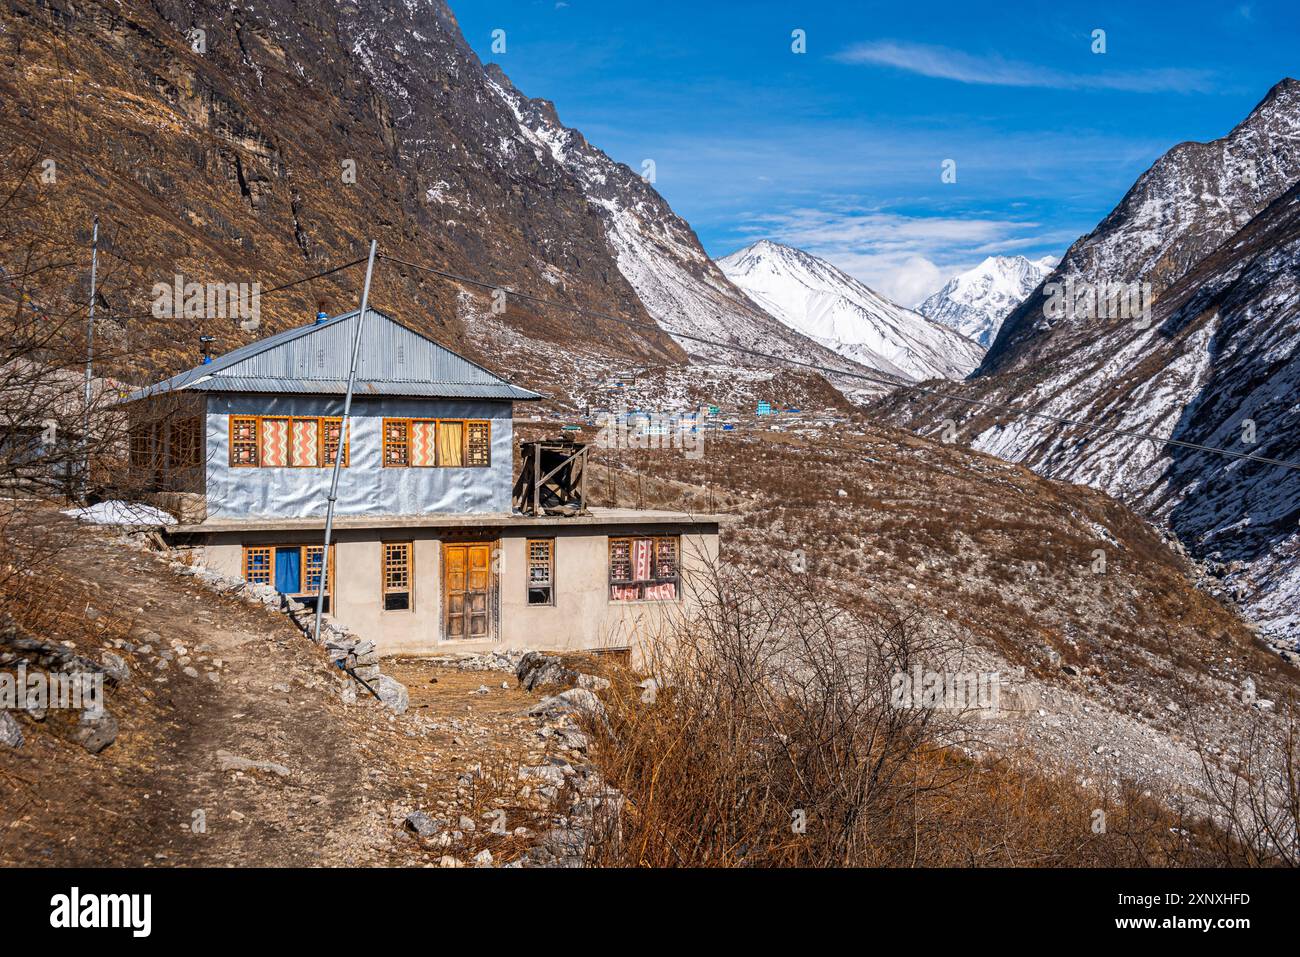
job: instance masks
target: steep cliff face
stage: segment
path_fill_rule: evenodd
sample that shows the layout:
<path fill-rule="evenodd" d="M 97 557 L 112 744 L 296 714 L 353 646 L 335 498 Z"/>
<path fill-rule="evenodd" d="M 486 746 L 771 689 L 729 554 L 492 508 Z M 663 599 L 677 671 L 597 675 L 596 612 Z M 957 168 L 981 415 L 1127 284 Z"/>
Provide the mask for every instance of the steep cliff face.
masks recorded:
<path fill-rule="evenodd" d="M 507 100 L 464 41 L 449 8 L 440 0 L 333 3 L 260 0 L 233 8 L 211 0 L 109 4 L 18 0 L 0 13 L 0 149 L 13 173 L 31 154 L 55 160 L 59 180 L 44 193 L 42 230 L 47 236 L 85 245 L 93 213 L 103 219 L 102 246 L 115 268 L 102 281 L 106 336 L 127 316 L 148 315 L 152 283 L 170 282 L 175 272 L 198 281 L 261 281 L 264 288 L 363 255 L 369 238 L 378 238 L 382 252 L 630 319 L 633 327 L 510 301 L 504 318 L 528 336 L 553 344 L 576 338 L 601 343 L 612 357 L 659 362 L 684 362 L 686 354 L 656 323 L 621 268 L 608 211 L 588 194 L 590 185 L 548 151 L 536 151 Z M 467 348 L 456 286 L 389 264 L 376 277 L 376 301 L 450 345 Z M 199 333 L 215 334 L 222 350 L 249 338 L 231 323 L 172 324 L 138 320 L 116 331 L 134 356 L 123 371 L 141 378 L 177 368 L 194 357 Z M 318 281 L 263 301 L 264 330 L 302 322 L 322 298 L 330 309 L 351 304 L 361 283 L 356 272 Z M 633 209 L 654 204 L 665 222 L 674 216 L 648 185 L 627 172 L 605 197 Z M 716 281 L 689 228 L 676 221 L 675 245 L 666 255 Z M 718 296 L 741 298 L 722 281 Z"/>
<path fill-rule="evenodd" d="M 1041 287 L 1012 317 L 983 366 L 966 382 L 948 389 L 966 401 L 894 395 L 883 406 L 896 420 L 931 433 L 951 417 L 972 446 L 1027 465 L 1044 474 L 1101 488 L 1170 527 L 1190 552 L 1220 573 L 1251 615 L 1276 635 L 1300 638 L 1300 470 L 1204 452 L 1162 440 L 1208 446 L 1284 462 L 1300 462 L 1300 183 L 1300 85 L 1290 79 L 1278 85 L 1230 136 L 1210 144 L 1182 144 L 1158 161 L 1093 233 L 1077 242 L 1051 280 L 1150 282 L 1156 297 L 1149 316 L 1105 319 L 1047 316 Z M 1083 423 L 1077 428 L 969 405 L 970 399 L 1002 403 Z M 1159 441 L 1093 430 L 1097 427 L 1156 435 Z"/>
<path fill-rule="evenodd" d="M 1224 137 L 1206 143 L 1186 142 L 1173 147 L 1137 180 L 1113 211 L 1090 233 L 1075 242 L 1046 282 L 1070 280 L 1081 283 L 1149 283 L 1155 299 L 1290 187 L 1300 175 L 1300 82 L 1287 78 L 1277 84 L 1239 125 Z M 1053 362 L 1068 354 L 1081 339 L 1096 336 L 1107 324 L 1093 317 L 1053 322 L 1043 314 L 1047 296 L 1041 285 L 1006 320 L 975 375 L 988 375 Z"/>

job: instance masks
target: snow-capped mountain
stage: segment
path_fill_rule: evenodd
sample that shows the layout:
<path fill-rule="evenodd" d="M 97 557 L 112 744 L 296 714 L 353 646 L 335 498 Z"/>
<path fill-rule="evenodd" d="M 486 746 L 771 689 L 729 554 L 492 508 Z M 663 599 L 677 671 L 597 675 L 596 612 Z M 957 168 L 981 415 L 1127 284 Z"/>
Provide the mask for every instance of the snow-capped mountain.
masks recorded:
<path fill-rule="evenodd" d="M 922 302 L 917 311 L 926 317 L 949 327 L 987 348 L 993 341 L 1003 321 L 1039 284 L 1055 267 L 1057 260 L 1051 257 L 1033 260 L 1018 256 L 989 256 L 975 267 L 953 277 L 939 290 Z"/>
<path fill-rule="evenodd" d="M 893 302 L 827 262 L 798 249 L 764 239 L 717 261 L 723 274 L 761 308 L 787 326 L 846 357 L 877 370 L 909 380 L 963 377 L 979 363 L 983 351 L 974 341 Z"/>
<path fill-rule="evenodd" d="M 976 448 L 1029 465 L 1040 473 L 1098 487 L 1144 512 L 1176 534 L 1189 553 L 1217 570 L 1254 618 L 1271 634 L 1300 640 L 1300 471 L 1129 435 L 1096 432 L 1101 427 L 1288 462 L 1300 459 L 1300 81 L 1279 82 L 1243 122 L 1219 141 L 1176 145 L 1144 173 L 1112 213 L 1071 247 L 1056 274 L 1087 283 L 1150 282 L 1156 299 L 1148 317 L 1048 317 L 1041 286 L 1008 318 L 977 374 L 957 388 L 965 399 L 1008 404 L 1083 423 L 1077 428 L 926 397 L 891 396 L 880 404 L 898 420 L 925 430 L 951 416 Z"/>

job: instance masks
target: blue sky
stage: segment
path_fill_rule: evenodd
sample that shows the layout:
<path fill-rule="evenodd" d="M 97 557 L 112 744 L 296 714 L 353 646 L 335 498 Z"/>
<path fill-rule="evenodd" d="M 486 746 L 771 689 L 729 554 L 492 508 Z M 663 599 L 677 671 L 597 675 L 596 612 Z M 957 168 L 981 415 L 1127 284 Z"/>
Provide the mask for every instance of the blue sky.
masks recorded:
<path fill-rule="evenodd" d="M 707 251 L 716 258 L 762 237 L 794 244 L 830 260 L 898 301 L 912 305 L 958 271 L 992 254 L 1059 255 L 1112 208 L 1136 177 L 1171 145 L 1224 135 L 1284 76 L 1300 74 L 1300 15 L 1292 3 L 1122 3 L 980 4 L 832 2 L 598 2 L 594 0 L 450 0 L 466 37 L 483 60 L 498 62 L 524 94 L 554 100 L 562 120 L 616 159 L 640 170 L 645 159 L 654 160 L 657 189 L 696 230 Z M 506 52 L 492 53 L 492 31 L 505 30 Z M 956 183 L 941 182 L 943 161 L 955 161 Z M 806 53 L 792 52 L 792 31 L 805 31 Z M 1105 53 L 1092 52 L 1096 29 L 1105 30 Z"/>

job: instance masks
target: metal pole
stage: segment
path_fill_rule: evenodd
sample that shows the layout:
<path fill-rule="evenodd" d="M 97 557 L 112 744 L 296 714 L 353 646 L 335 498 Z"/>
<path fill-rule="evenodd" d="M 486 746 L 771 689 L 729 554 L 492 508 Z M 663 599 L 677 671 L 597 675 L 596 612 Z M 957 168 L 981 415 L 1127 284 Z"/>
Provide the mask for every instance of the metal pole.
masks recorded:
<path fill-rule="evenodd" d="M 318 588 L 313 640 L 319 644 L 322 621 L 323 601 L 329 573 L 329 553 L 336 499 L 344 448 L 348 440 L 348 430 L 362 333 L 368 305 L 368 299 L 377 246 L 377 241 L 372 240 L 370 248 L 359 313 L 353 341 L 349 375 L 340 427 L 338 446 L 335 453 L 330 490 L 327 502 L 327 511 L 320 576 Z"/>
<path fill-rule="evenodd" d="M 83 430 L 81 439 L 83 472 L 82 479 L 82 498 L 86 496 L 89 483 L 89 448 L 90 410 L 92 402 L 92 373 L 94 338 L 94 326 L 97 268 L 98 218 L 96 214 L 93 220 L 92 243 L 92 267 L 87 331 L 87 357 L 85 367 L 83 422 Z"/>

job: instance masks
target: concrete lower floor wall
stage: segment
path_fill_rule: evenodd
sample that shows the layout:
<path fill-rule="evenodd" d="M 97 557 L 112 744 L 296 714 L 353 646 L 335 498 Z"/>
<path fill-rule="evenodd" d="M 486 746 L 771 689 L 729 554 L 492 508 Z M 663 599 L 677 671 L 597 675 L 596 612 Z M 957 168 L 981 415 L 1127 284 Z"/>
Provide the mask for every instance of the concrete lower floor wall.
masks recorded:
<path fill-rule="evenodd" d="M 374 641 L 382 654 L 409 654 L 527 648 L 558 650 L 631 648 L 637 657 L 641 643 L 665 632 L 693 607 L 692 595 L 706 570 L 718 557 L 717 525 L 586 525 L 569 528 L 554 524 L 532 528 L 522 523 L 505 527 L 449 528 L 344 529 L 335 534 L 331 616 L 364 638 Z M 682 583 L 677 600 L 613 601 L 609 584 L 609 539 L 616 536 L 679 535 L 679 563 Z M 444 556 L 446 545 L 485 544 L 490 550 L 489 636 L 484 639 L 449 639 L 447 635 Z M 316 545 L 319 535 L 285 531 L 213 532 L 201 544 L 205 565 L 224 575 L 242 577 L 244 546 Z M 412 544 L 412 608 L 385 611 L 383 595 L 383 546 L 387 542 Z M 528 539 L 554 539 L 553 604 L 528 604 Z"/>

